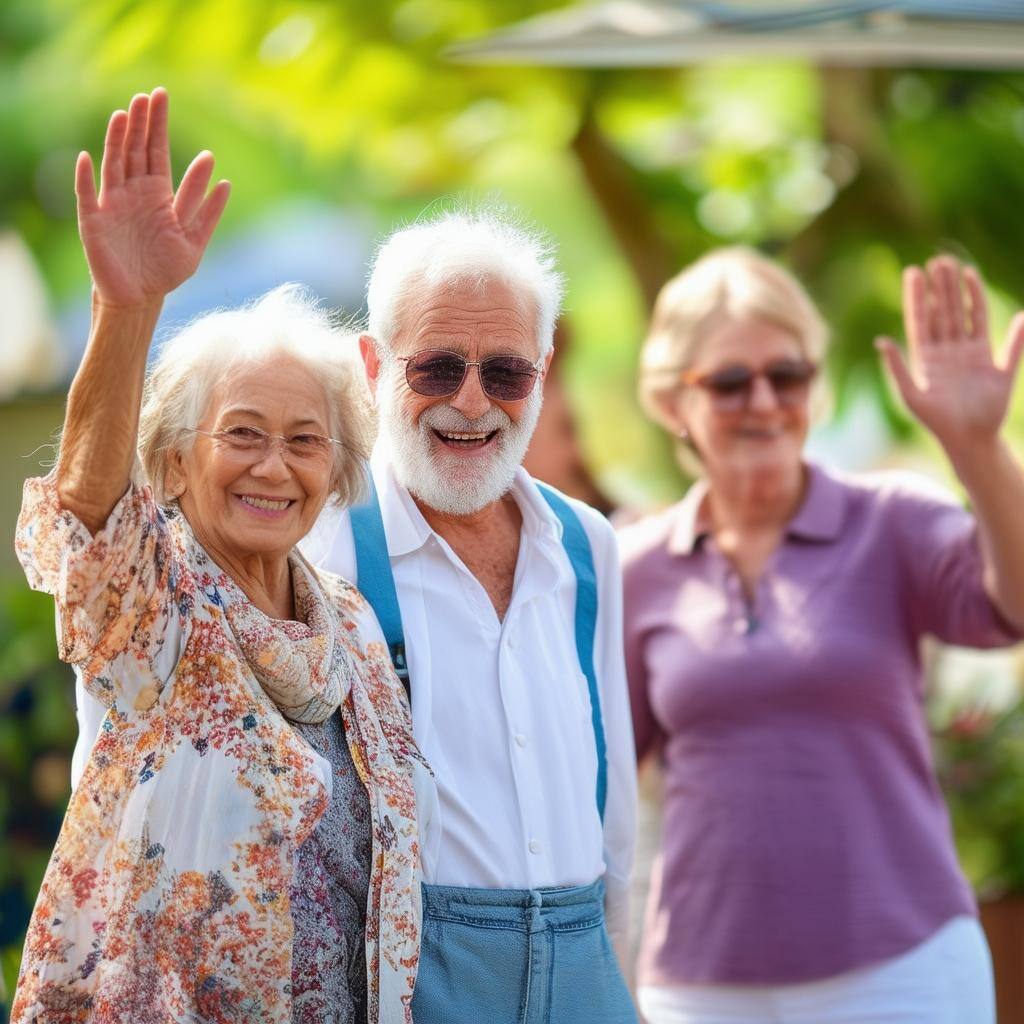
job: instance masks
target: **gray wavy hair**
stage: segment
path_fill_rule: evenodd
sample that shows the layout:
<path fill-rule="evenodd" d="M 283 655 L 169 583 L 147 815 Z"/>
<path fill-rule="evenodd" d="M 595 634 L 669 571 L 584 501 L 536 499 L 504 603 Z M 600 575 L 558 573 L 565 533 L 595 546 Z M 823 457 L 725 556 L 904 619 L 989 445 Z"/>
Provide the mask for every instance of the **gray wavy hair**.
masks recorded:
<path fill-rule="evenodd" d="M 195 441 L 194 429 L 206 411 L 215 385 L 230 369 L 246 364 L 258 364 L 278 355 L 288 355 L 307 367 L 323 385 L 330 412 L 330 434 L 344 443 L 336 446 L 331 481 L 332 499 L 344 506 L 358 502 L 365 491 L 368 458 L 374 435 L 374 420 L 362 374 L 355 357 L 356 335 L 346 335 L 327 311 L 298 285 L 288 284 L 274 289 L 244 307 L 213 312 L 197 318 L 167 341 L 147 375 L 140 418 L 138 454 L 157 503 L 168 504 L 165 482 L 171 452 L 187 455 Z"/>

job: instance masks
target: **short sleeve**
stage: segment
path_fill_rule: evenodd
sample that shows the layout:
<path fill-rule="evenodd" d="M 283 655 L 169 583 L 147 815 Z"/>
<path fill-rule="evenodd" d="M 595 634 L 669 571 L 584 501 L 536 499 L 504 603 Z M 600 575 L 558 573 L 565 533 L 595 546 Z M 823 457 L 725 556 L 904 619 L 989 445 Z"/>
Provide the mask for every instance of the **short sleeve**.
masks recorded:
<path fill-rule="evenodd" d="M 106 706 L 122 695 L 137 706 L 140 698 L 147 708 L 155 699 L 154 665 L 160 660 L 171 622 L 176 619 L 172 590 L 172 547 L 167 520 L 153 500 L 149 489 L 131 486 L 112 511 L 104 527 L 93 536 L 82 522 L 60 503 L 54 473 L 46 477 L 26 480 L 16 534 L 16 551 L 31 588 L 51 594 L 56 601 L 59 657 L 81 669 L 86 689 Z"/>
<path fill-rule="evenodd" d="M 909 601 L 912 620 L 918 632 L 931 635 L 946 643 L 975 648 L 992 648 L 1011 645 L 1023 638 L 999 613 L 984 585 L 984 569 L 978 525 L 973 516 L 954 502 L 932 494 L 902 490 L 892 496 L 892 513 L 896 518 L 901 558 L 909 584 Z"/>
<path fill-rule="evenodd" d="M 639 550 L 634 538 L 641 535 L 642 524 L 634 524 L 618 534 L 619 550 L 623 573 L 624 614 L 623 625 L 625 662 L 637 759 L 640 763 L 650 754 L 662 747 L 665 736 L 651 707 L 644 632 L 640 624 L 643 609 L 647 606 L 648 583 L 644 561 L 652 556 L 645 546 Z"/>

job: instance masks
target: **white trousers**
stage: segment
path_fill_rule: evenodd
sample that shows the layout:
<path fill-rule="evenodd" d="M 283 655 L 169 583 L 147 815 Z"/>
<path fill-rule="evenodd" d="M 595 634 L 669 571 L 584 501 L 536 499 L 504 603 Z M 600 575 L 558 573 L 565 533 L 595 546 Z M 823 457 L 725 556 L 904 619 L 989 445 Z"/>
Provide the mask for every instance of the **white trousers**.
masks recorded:
<path fill-rule="evenodd" d="M 990 953 L 981 927 L 973 917 L 960 916 L 948 922 L 924 942 L 900 956 L 869 967 L 814 982 L 779 986 L 737 986 L 689 985 L 677 987 L 641 986 L 638 991 L 639 1006 L 648 1024 L 995 1024 L 994 988 Z"/>

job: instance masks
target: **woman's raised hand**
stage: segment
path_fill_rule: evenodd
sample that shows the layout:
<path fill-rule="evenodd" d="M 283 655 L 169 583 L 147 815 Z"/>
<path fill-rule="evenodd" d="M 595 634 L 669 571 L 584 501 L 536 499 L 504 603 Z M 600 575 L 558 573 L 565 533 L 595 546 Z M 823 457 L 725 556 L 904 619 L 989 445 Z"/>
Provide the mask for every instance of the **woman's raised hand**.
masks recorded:
<path fill-rule="evenodd" d="M 1011 326 L 1004 355 L 998 363 L 994 357 L 989 334 L 987 305 L 980 276 L 972 267 L 964 267 L 953 257 L 943 256 L 931 260 L 925 269 L 910 266 L 904 271 L 903 287 L 904 319 L 910 357 L 909 366 L 892 339 L 879 339 L 877 345 L 908 408 L 948 451 L 962 451 L 997 438 L 1007 413 L 1017 369 L 1024 351 L 1024 314 L 1018 314 Z"/>
<path fill-rule="evenodd" d="M 177 192 L 173 190 L 168 133 L 168 95 L 160 87 L 149 94 L 136 94 L 127 112 L 119 110 L 112 115 L 108 125 L 100 174 L 101 186 L 97 197 L 92 160 L 87 152 L 80 153 L 76 168 L 79 230 L 99 302 L 109 306 L 137 306 L 160 300 L 194 273 L 227 202 L 230 184 L 222 180 L 207 194 L 214 163 L 213 155 L 205 150 L 195 158 L 183 176 Z"/>

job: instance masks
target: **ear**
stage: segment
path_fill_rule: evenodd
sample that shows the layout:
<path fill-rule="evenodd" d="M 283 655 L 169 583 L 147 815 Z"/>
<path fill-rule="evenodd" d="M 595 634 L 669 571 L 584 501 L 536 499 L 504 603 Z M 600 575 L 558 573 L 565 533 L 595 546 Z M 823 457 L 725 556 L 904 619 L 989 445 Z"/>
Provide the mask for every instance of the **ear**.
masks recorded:
<path fill-rule="evenodd" d="M 552 347 L 548 352 L 544 359 L 543 368 L 542 366 L 541 375 L 542 379 L 547 376 L 554 354 L 554 350 Z"/>
<path fill-rule="evenodd" d="M 164 491 L 167 499 L 178 499 L 185 493 L 187 486 L 184 464 L 180 452 L 172 450 L 169 454 L 164 480 Z"/>
<path fill-rule="evenodd" d="M 682 408 L 681 392 L 677 390 L 671 390 L 658 393 L 653 397 L 659 412 L 662 425 L 677 437 L 685 437 L 688 433 L 685 419 Z"/>
<path fill-rule="evenodd" d="M 359 338 L 359 349 L 371 395 L 375 396 L 381 364 L 377 349 L 377 342 L 369 334 L 362 334 Z"/>

